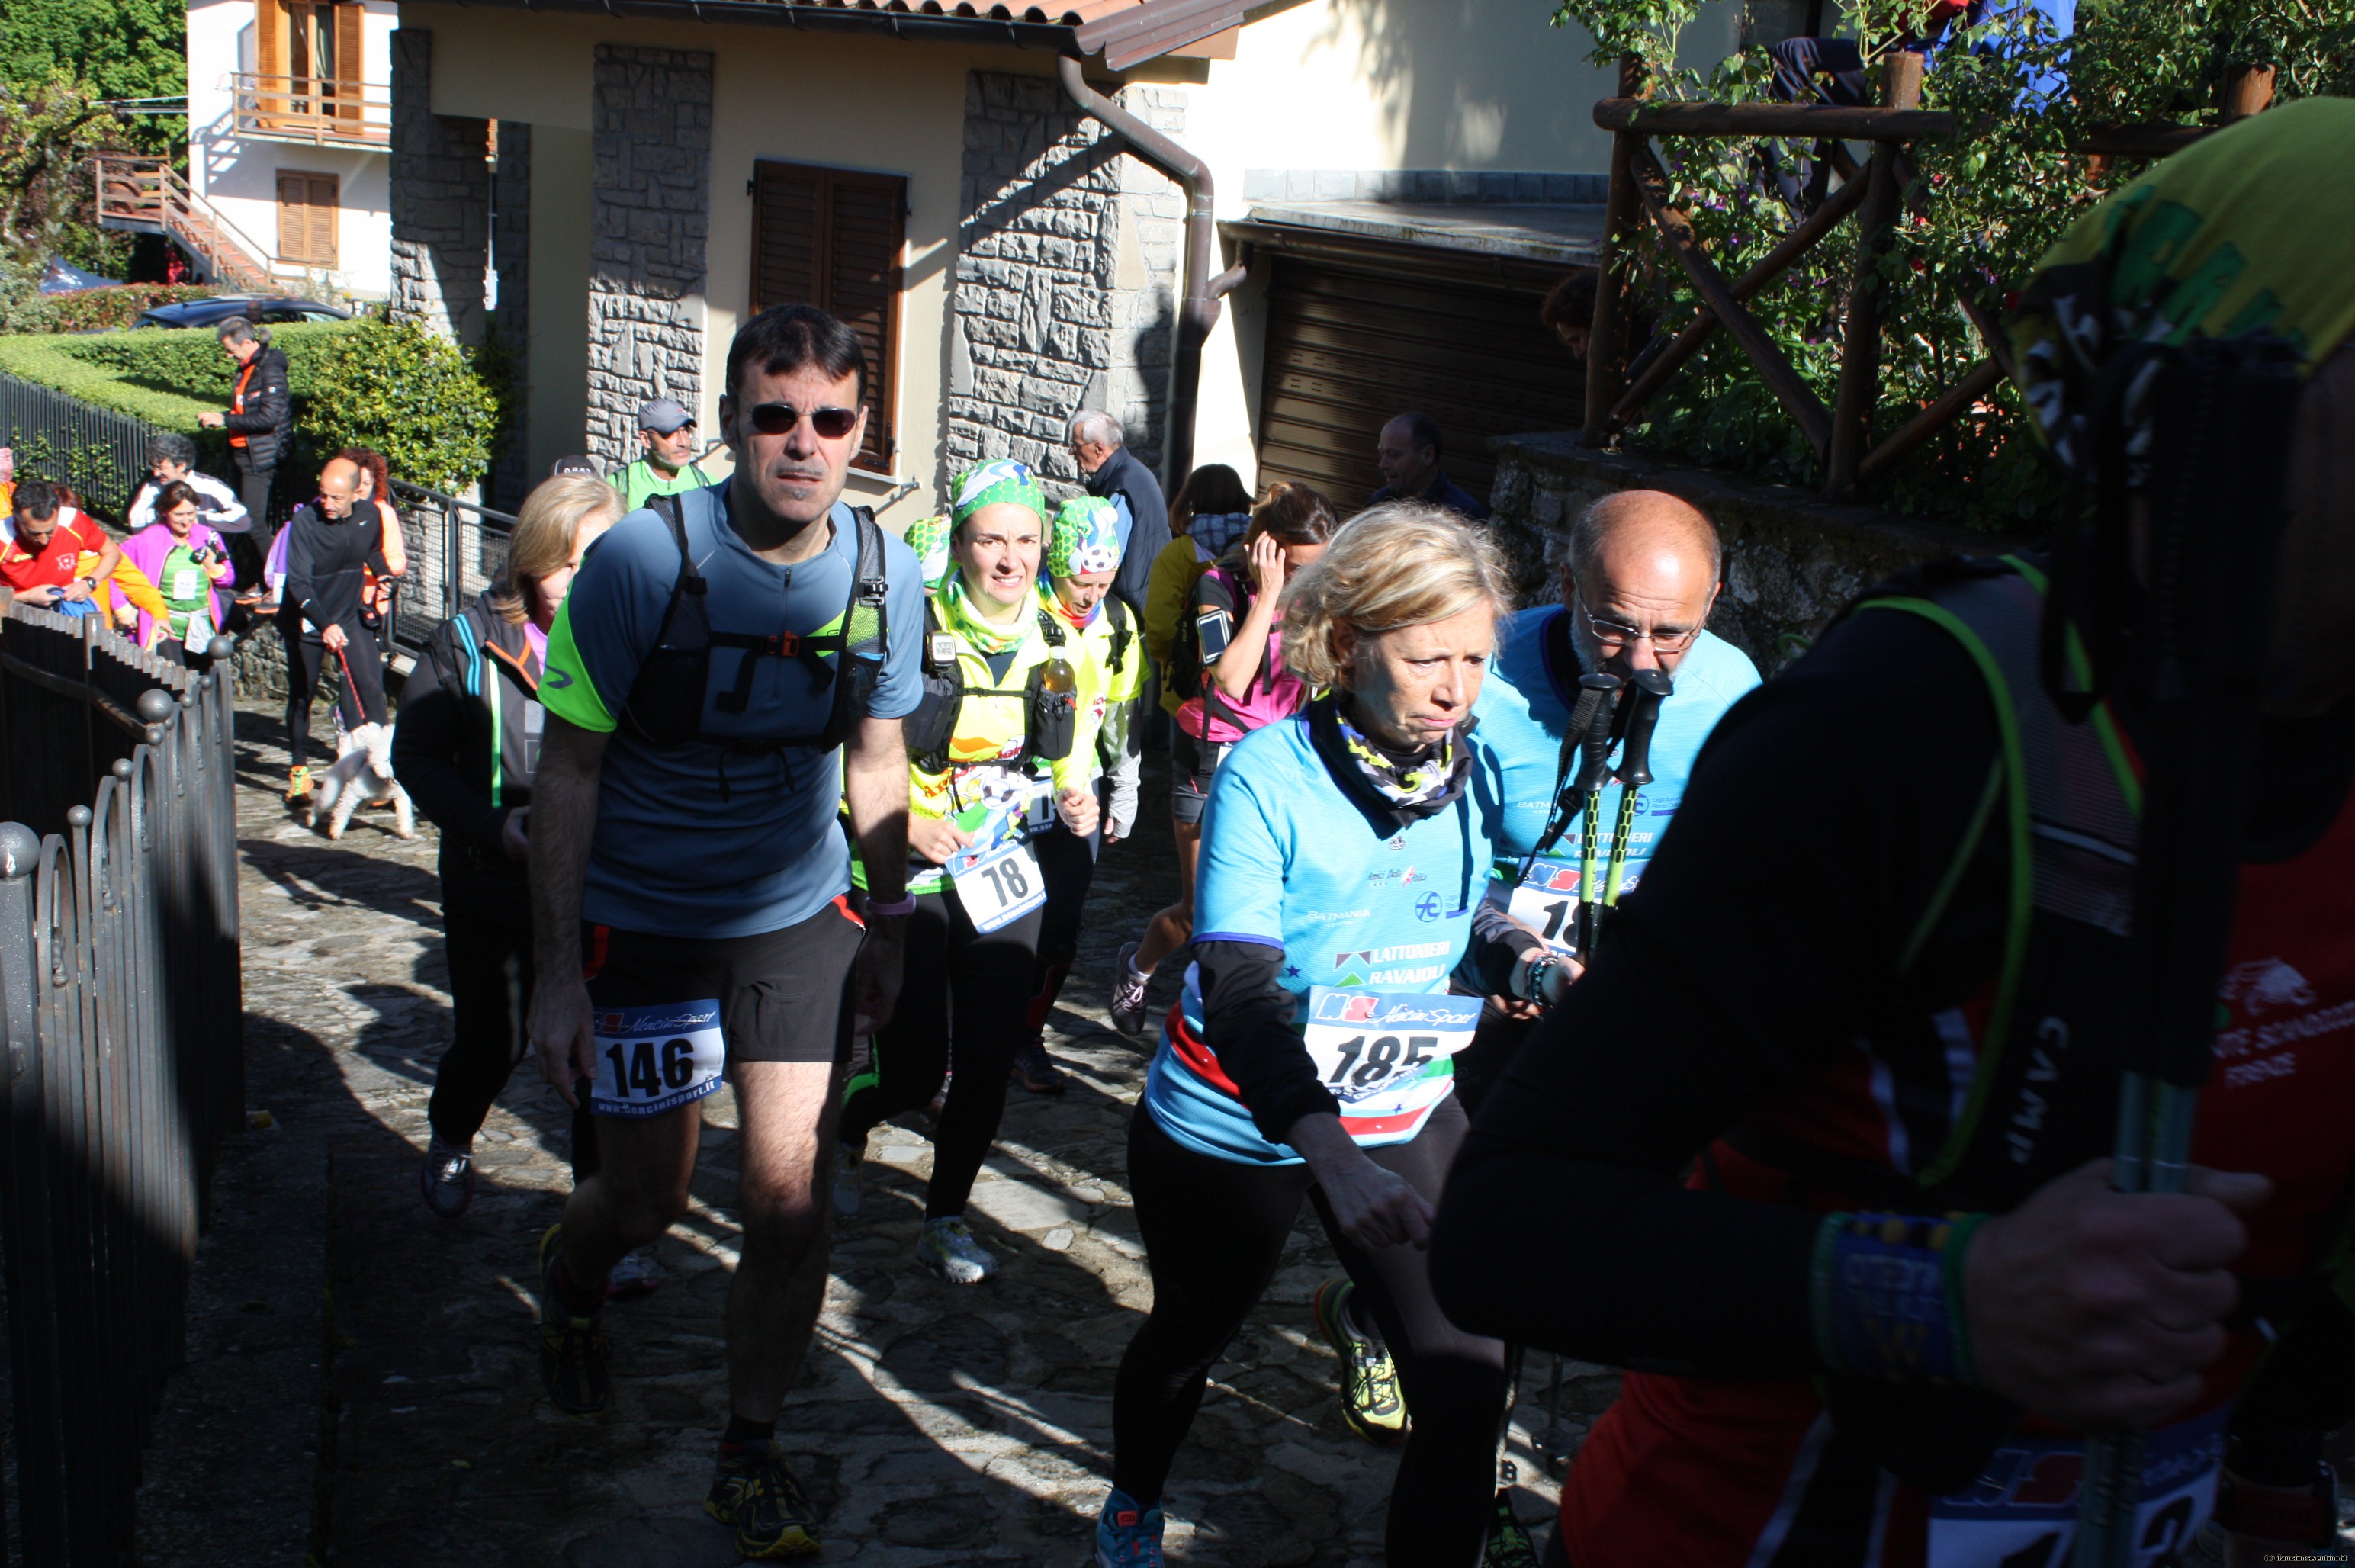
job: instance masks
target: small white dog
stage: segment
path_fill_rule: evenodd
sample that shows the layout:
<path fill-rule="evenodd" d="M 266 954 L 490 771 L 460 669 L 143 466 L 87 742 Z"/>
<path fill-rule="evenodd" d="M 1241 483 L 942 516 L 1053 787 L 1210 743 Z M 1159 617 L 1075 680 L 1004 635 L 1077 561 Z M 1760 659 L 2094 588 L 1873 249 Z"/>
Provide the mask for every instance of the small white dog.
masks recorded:
<path fill-rule="evenodd" d="M 394 775 L 390 757 L 394 725 L 365 723 L 337 736 L 337 760 L 314 784 L 310 816 L 314 825 L 325 816 L 326 837 L 339 840 L 358 806 L 390 802 L 396 810 L 396 837 L 405 840 L 416 838 L 412 801 Z"/>

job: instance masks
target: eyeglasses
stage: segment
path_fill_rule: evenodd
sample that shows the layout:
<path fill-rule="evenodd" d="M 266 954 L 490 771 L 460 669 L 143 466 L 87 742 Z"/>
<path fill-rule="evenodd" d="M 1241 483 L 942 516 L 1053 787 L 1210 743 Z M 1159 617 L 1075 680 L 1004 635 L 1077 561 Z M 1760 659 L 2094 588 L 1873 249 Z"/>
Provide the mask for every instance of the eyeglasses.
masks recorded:
<path fill-rule="evenodd" d="M 1575 601 L 1597 643 L 1617 646 L 1647 640 L 1656 653 L 1671 654 L 1681 652 L 1690 645 L 1700 633 L 1700 626 L 1681 630 L 1646 630 L 1596 617 L 1581 596 Z"/>
<path fill-rule="evenodd" d="M 788 434 L 800 423 L 805 412 L 785 402 L 771 402 L 752 406 L 746 414 L 753 429 L 762 435 L 773 436 Z M 858 410 L 829 406 L 805 411 L 814 432 L 824 440 L 839 440 L 849 435 L 858 420 Z"/>

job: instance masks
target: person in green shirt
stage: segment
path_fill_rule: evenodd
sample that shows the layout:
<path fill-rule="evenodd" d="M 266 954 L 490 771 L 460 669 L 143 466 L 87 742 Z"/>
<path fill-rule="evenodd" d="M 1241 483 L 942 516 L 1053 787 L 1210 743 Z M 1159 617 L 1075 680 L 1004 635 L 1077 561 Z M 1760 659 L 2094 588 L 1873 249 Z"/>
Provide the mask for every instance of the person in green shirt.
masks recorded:
<path fill-rule="evenodd" d="M 634 511 L 645 507 L 651 498 L 709 486 L 715 482 L 696 464 L 697 429 L 693 416 L 677 400 L 661 397 L 643 404 L 639 413 L 639 437 L 645 454 L 610 476 L 610 482 L 623 494 L 626 510 Z"/>

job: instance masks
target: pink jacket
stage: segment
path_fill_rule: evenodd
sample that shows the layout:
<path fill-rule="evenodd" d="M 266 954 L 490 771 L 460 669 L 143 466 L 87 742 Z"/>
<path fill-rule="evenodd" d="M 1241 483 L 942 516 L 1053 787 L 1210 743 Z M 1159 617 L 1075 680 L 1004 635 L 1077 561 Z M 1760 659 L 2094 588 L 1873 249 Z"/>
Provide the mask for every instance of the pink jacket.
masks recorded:
<path fill-rule="evenodd" d="M 124 555 L 161 591 L 162 564 L 178 541 L 166 524 L 158 521 L 133 535 L 123 545 Z M 233 575 L 216 583 L 211 593 L 212 626 L 217 631 L 222 626 L 229 606 L 224 590 L 235 586 Z M 221 535 L 208 525 L 197 523 L 193 527 L 187 542 L 191 548 L 206 546 L 227 554 Z M 153 615 L 143 610 L 139 615 L 138 638 L 143 646 L 148 645 L 155 623 Z"/>

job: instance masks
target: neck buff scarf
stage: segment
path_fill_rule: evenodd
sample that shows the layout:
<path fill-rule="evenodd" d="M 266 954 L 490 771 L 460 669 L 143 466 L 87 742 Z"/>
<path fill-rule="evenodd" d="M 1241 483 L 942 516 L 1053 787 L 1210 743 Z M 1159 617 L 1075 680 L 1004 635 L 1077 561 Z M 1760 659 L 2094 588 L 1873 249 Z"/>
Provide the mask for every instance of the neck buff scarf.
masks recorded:
<path fill-rule="evenodd" d="M 1082 615 L 1072 610 L 1051 587 L 1042 587 L 1039 592 L 1042 605 L 1068 625 L 1078 631 L 1084 631 L 1103 615 L 1104 601 L 1099 600 L 1094 608 Z"/>
<path fill-rule="evenodd" d="M 1195 547 L 1197 560 L 1205 562 L 1216 560 L 1247 530 L 1251 516 L 1247 512 L 1199 515 L 1189 520 L 1187 535 Z"/>
<path fill-rule="evenodd" d="M 1368 783 L 1395 808 L 1404 810 L 1434 803 L 1448 794 L 1455 783 L 1459 757 L 1465 752 L 1456 731 L 1452 731 L 1440 741 L 1415 753 L 1402 753 L 1374 741 L 1355 725 L 1348 699 L 1336 703 L 1335 716 L 1347 753 Z"/>
<path fill-rule="evenodd" d="M 1122 554 L 1117 509 L 1111 501 L 1092 496 L 1066 501 L 1054 517 L 1045 568 L 1051 578 L 1066 578 L 1117 570 Z"/>
<path fill-rule="evenodd" d="M 2286 104 L 2210 135 L 2153 168 L 2075 223 L 2043 259 L 2010 324 L 2025 399 L 2057 458 L 2083 479 L 2093 475 L 2092 421 L 2105 364 L 2134 345 L 2268 333 L 2291 345 L 2310 372 L 2355 328 L 2355 289 L 2345 257 L 2355 241 L 2355 181 L 2324 173 L 2340 165 L 2355 141 L 2355 102 L 2319 97 Z M 2143 404 L 2147 378 L 2126 391 L 2126 461 L 2137 472 L 2148 462 L 2153 411 Z"/>
<path fill-rule="evenodd" d="M 1006 653 L 1018 646 L 1029 635 L 1036 620 L 1029 613 L 1018 613 L 1007 627 L 1000 628 L 985 619 L 982 607 L 975 603 L 963 571 L 953 570 L 933 595 L 933 603 L 943 625 L 986 656 Z"/>
<path fill-rule="evenodd" d="M 936 589 L 952 570 L 950 540 L 954 524 L 946 514 L 920 519 L 910 524 L 903 539 L 920 561 L 922 578 L 928 590 Z"/>

